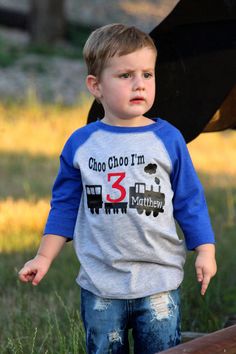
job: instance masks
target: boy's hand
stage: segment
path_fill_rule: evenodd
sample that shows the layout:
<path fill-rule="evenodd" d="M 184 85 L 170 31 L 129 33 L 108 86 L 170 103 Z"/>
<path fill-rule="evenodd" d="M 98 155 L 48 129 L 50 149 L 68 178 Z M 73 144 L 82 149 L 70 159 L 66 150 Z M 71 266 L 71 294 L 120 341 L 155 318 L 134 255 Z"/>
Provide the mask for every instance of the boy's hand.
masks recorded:
<path fill-rule="evenodd" d="M 24 267 L 20 270 L 18 274 L 19 278 L 22 282 L 32 282 L 32 285 L 36 285 L 40 282 L 47 272 L 50 266 L 51 262 L 48 258 L 42 255 L 36 255 L 36 257 L 26 263 L 25 263 Z"/>
<path fill-rule="evenodd" d="M 33 285 L 38 285 L 47 272 L 51 264 L 54 259 L 58 254 L 66 242 L 66 238 L 58 235 L 53 235 L 49 234 L 42 237 L 41 243 L 37 253 L 36 257 L 26 263 L 22 269 L 18 272 L 19 279 L 23 282 L 32 282 Z"/>
<path fill-rule="evenodd" d="M 204 295 L 206 291 L 212 277 L 216 274 L 217 268 L 215 257 L 215 246 L 212 244 L 205 244 L 201 245 L 196 248 L 197 254 L 195 265 L 197 276 L 197 280 L 202 283 L 201 288 L 201 294 Z"/>

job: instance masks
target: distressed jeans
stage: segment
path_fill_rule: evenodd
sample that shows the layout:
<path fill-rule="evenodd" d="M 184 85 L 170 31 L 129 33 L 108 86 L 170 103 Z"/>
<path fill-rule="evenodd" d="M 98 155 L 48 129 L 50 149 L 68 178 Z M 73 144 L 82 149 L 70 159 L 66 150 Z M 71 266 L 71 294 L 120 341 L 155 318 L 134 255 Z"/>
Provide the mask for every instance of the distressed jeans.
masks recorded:
<path fill-rule="evenodd" d="M 86 290 L 81 289 L 81 312 L 86 334 L 86 346 L 88 354 L 129 354 L 128 330 L 132 328 L 132 332 L 134 343 L 134 354 L 154 354 L 174 346 L 180 343 L 180 303 L 179 290 L 174 290 L 169 292 L 165 292 L 142 298 L 128 300 L 118 299 L 108 299 L 99 297 Z"/>

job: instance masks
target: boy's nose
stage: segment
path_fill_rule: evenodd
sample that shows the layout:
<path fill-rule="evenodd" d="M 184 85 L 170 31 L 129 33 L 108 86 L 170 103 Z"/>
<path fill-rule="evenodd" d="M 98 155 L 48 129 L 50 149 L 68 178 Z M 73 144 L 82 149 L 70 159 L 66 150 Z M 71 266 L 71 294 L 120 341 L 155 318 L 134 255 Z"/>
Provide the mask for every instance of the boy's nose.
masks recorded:
<path fill-rule="evenodd" d="M 134 80 L 134 82 L 133 87 L 135 91 L 138 90 L 143 90 L 145 87 L 144 81 L 142 77 L 140 76 L 136 76 Z"/>

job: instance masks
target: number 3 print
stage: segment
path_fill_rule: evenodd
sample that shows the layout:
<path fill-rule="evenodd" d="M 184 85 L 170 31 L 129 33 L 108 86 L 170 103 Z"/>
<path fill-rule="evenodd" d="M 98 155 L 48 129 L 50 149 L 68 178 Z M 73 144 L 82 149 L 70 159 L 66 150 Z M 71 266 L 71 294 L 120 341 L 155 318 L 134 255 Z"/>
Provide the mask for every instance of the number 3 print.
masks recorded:
<path fill-rule="evenodd" d="M 106 200 L 112 203 L 117 203 L 122 201 L 126 196 L 126 192 L 125 188 L 119 183 L 125 178 L 125 172 L 121 172 L 119 173 L 109 173 L 108 176 L 108 182 L 110 182 L 112 178 L 116 178 L 115 182 L 112 184 L 112 188 L 115 189 L 117 189 L 120 193 L 120 197 L 115 199 L 111 198 L 110 194 L 107 194 L 106 198 L 108 199 Z"/>

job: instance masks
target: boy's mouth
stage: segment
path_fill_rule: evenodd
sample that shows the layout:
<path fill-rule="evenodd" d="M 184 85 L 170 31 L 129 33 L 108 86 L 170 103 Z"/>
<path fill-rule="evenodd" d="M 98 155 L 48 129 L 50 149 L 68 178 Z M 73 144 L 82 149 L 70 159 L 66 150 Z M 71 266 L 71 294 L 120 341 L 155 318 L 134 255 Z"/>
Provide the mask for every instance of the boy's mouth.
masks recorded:
<path fill-rule="evenodd" d="M 146 100 L 142 97 L 138 96 L 133 98 L 129 101 L 132 103 L 140 103 L 145 101 Z"/>

